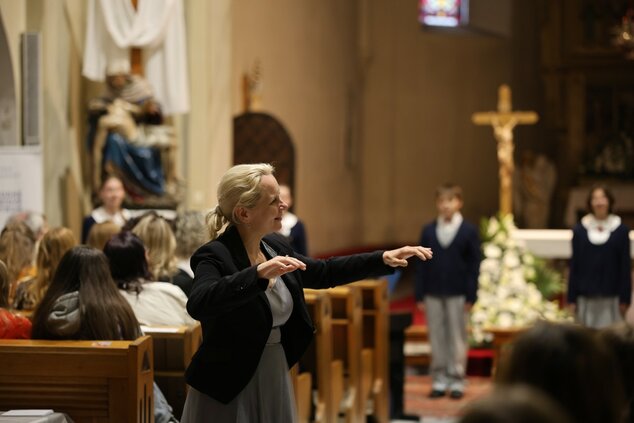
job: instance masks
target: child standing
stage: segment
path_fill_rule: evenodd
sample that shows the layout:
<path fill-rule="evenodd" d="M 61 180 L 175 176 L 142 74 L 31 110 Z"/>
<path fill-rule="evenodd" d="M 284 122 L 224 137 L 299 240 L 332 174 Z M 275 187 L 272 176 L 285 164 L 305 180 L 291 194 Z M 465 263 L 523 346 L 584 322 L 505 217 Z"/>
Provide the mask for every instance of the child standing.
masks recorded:
<path fill-rule="evenodd" d="M 480 242 L 477 228 L 464 220 L 460 211 L 463 205 L 462 190 L 458 185 L 446 184 L 438 188 L 436 194 L 436 202 L 439 218 L 423 227 L 420 244 L 430 246 L 434 252 L 434 260 L 422 263 L 418 267 L 416 277 L 416 297 L 418 308 L 426 313 L 429 337 L 431 345 L 431 362 L 432 390 L 428 397 L 435 398 L 445 396 L 448 391 L 451 398 L 460 399 L 464 394 L 464 382 L 467 353 L 467 339 L 466 322 L 468 313 L 476 299 L 480 259 Z"/>
<path fill-rule="evenodd" d="M 622 320 L 631 300 L 631 261 L 629 228 L 621 222 L 621 218 L 613 213 L 614 196 L 606 186 L 596 185 L 589 190 L 587 205 L 589 211 L 573 229 L 572 249 L 567 300 L 571 313 L 577 317 L 578 322 L 588 327 L 603 328 Z"/>

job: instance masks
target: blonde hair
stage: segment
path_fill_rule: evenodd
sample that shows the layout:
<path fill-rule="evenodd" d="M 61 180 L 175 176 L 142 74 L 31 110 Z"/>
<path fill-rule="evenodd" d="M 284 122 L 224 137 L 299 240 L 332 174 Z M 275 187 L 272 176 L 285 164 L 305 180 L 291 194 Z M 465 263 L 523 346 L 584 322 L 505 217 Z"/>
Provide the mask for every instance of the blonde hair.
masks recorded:
<path fill-rule="evenodd" d="M 30 228 L 23 222 L 15 222 L 5 226 L 0 237 L 0 258 L 7 266 L 10 283 L 9 297 L 9 301 L 12 302 L 17 284 L 22 272 L 32 266 L 35 252 L 35 246 L 36 240 L 34 235 Z"/>
<path fill-rule="evenodd" d="M 206 220 L 211 240 L 217 238 L 221 229 L 226 225 L 239 223 L 235 215 L 236 207 L 254 208 L 261 196 L 261 192 L 260 181 L 262 176 L 274 174 L 274 167 L 266 163 L 259 163 L 257 164 L 243 164 L 234 166 L 227 171 L 220 180 L 217 191 L 218 205 L 206 216 Z"/>
<path fill-rule="evenodd" d="M 54 275 L 58 265 L 65 253 L 74 247 L 77 243 L 72 231 L 64 227 L 58 227 L 52 229 L 45 233 L 39 244 L 36 259 L 36 264 L 37 274 L 35 278 L 35 283 L 31 283 L 28 287 L 27 296 L 27 302 L 32 304 L 37 305 L 46 292 Z"/>
<path fill-rule="evenodd" d="M 107 241 L 114 235 L 120 232 L 121 227 L 115 223 L 111 221 L 107 221 L 95 224 L 90 228 L 86 242 L 87 245 L 98 249 L 103 251 L 103 249 Z"/>
<path fill-rule="evenodd" d="M 168 222 L 160 216 L 153 213 L 145 216 L 133 227 L 132 232 L 141 239 L 147 250 L 149 258 L 148 263 L 150 272 L 155 280 L 169 280 L 176 272 L 176 258 L 175 254 L 176 246 L 176 242 L 174 234 Z"/>

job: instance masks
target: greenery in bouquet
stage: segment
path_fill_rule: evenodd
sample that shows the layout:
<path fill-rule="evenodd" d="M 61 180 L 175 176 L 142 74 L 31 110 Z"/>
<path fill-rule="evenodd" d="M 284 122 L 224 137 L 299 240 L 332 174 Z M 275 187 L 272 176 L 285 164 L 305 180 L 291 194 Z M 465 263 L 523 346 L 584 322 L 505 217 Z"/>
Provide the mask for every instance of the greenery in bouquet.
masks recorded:
<path fill-rule="evenodd" d="M 471 343 L 480 345 L 491 341 L 491 334 L 486 332 L 486 328 L 516 328 L 528 326 L 538 320 L 569 320 L 568 314 L 559 308 L 558 302 L 551 299 L 563 290 L 563 279 L 557 271 L 548 267 L 545 261 L 534 256 L 511 236 L 515 227 L 512 215 L 497 216 L 482 220 L 480 225 L 483 257 L 480 267 L 478 298 L 471 311 Z"/>

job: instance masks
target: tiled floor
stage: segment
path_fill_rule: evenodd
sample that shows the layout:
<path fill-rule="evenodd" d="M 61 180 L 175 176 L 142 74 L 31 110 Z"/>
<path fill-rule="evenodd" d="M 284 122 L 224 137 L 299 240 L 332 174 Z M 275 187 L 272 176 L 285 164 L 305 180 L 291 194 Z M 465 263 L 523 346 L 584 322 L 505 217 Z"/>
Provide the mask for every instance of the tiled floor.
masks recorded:
<path fill-rule="evenodd" d="M 462 399 L 456 400 L 445 397 L 437 399 L 430 399 L 427 396 L 431 389 L 431 378 L 426 375 L 406 375 L 404 402 L 404 413 L 421 416 L 424 423 L 445 423 L 453 422 L 460 412 L 463 407 L 472 401 L 487 395 L 492 386 L 490 378 L 474 377 L 469 377 L 465 395 Z"/>
<path fill-rule="evenodd" d="M 492 386 L 490 377 L 468 377 L 468 384 L 463 398 L 459 400 L 453 400 L 446 397 L 438 399 L 430 399 L 426 397 L 431 390 L 431 378 L 423 374 L 416 374 L 417 370 L 408 368 L 405 385 L 404 402 L 404 413 L 421 416 L 421 422 L 428 423 L 451 423 L 455 421 L 463 407 L 472 401 L 487 395 Z M 404 268 L 402 277 L 397 285 L 390 298 L 395 308 L 411 310 L 414 315 L 413 320 L 417 323 L 422 324 L 422 317 L 416 309 L 413 298 L 414 290 L 412 276 L 412 267 Z M 396 420 L 391 423 L 401 423 Z"/>

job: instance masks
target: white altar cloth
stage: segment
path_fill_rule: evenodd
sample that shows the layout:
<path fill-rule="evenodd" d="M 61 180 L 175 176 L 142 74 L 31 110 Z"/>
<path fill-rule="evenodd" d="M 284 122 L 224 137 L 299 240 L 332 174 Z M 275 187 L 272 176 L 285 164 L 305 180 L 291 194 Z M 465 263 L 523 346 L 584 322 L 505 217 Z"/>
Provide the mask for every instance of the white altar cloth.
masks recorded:
<path fill-rule="evenodd" d="M 523 243 L 529 251 L 538 257 L 553 259 L 569 259 L 572 251 L 571 243 L 572 237 L 572 230 L 567 229 L 559 230 L 537 229 L 539 230 L 517 229 L 511 233 L 512 238 Z M 634 231 L 630 231 L 631 253 L 634 260 Z"/>

